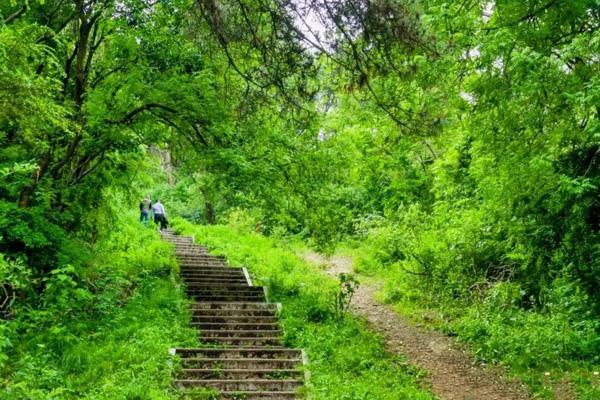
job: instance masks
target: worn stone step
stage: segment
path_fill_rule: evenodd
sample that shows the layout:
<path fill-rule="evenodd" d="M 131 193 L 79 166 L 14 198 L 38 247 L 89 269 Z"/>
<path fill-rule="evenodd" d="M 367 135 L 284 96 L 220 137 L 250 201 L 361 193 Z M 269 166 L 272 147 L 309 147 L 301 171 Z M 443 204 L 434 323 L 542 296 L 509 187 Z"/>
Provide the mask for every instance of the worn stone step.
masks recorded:
<path fill-rule="evenodd" d="M 288 348 L 264 348 L 252 346 L 247 347 L 227 348 L 175 348 L 174 353 L 184 358 L 208 358 L 212 359 L 216 358 L 223 359 L 241 358 L 252 359 L 289 359 L 300 360 L 302 356 L 301 350 Z"/>
<path fill-rule="evenodd" d="M 219 302 L 235 301 L 252 302 L 265 302 L 265 295 L 237 295 L 233 294 L 229 295 L 221 294 L 222 295 L 216 294 L 213 295 L 209 294 L 195 294 L 190 296 L 196 301 Z"/>
<path fill-rule="evenodd" d="M 172 243 L 177 244 L 194 244 L 193 239 L 190 237 L 166 237 L 167 240 Z"/>
<path fill-rule="evenodd" d="M 239 331 L 254 330 L 269 331 L 267 330 L 275 331 L 279 330 L 279 325 L 275 322 L 229 322 L 217 322 L 214 318 L 209 321 L 192 322 L 192 326 L 195 326 L 199 328 L 203 331 L 208 330 L 227 330 L 231 331 L 235 330 Z"/>
<path fill-rule="evenodd" d="M 218 398 L 222 400 L 291 400 L 303 398 L 298 396 L 297 392 L 287 391 L 280 391 L 276 392 L 270 391 L 232 391 L 234 392 L 226 391 L 219 391 Z"/>
<path fill-rule="evenodd" d="M 176 248 L 175 252 L 176 256 L 185 255 L 201 256 L 205 256 L 206 252 L 202 249 L 198 248 L 185 248 L 187 249 Z"/>
<path fill-rule="evenodd" d="M 192 321 L 199 321 L 204 318 L 224 319 L 234 321 L 252 320 L 265 319 L 269 319 L 276 320 L 277 310 L 250 309 L 193 309 L 192 312 Z"/>
<path fill-rule="evenodd" d="M 224 266 L 210 266 L 204 265 L 200 266 L 200 265 L 196 266 L 192 265 L 180 265 L 179 269 L 180 273 L 212 273 L 210 272 L 219 273 L 238 273 L 243 275 L 245 271 L 241 268 L 239 268 Z"/>
<path fill-rule="evenodd" d="M 231 379 L 235 380 L 244 379 L 295 379 L 299 380 L 303 378 L 303 371 L 299 369 L 267 368 L 266 369 L 256 368 L 249 369 L 227 368 L 193 368 L 195 369 L 184 368 L 179 375 L 179 379 Z"/>
<path fill-rule="evenodd" d="M 211 267 L 226 267 L 230 266 L 227 263 L 216 260 L 217 261 L 209 261 L 189 260 L 178 260 L 178 262 L 180 266 L 180 268 L 188 268 Z"/>
<path fill-rule="evenodd" d="M 174 381 L 176 386 L 181 387 L 208 387 L 217 389 L 221 391 L 286 391 L 293 392 L 302 385 L 302 381 L 298 379 L 243 379 L 239 380 L 217 379 L 178 379 Z"/>
<path fill-rule="evenodd" d="M 177 255 L 177 258 L 182 259 L 189 258 L 198 261 L 226 261 L 225 257 L 205 254 L 200 255 L 198 254 L 189 254 L 181 253 Z"/>
<path fill-rule="evenodd" d="M 175 252 L 180 254 L 189 253 L 197 256 L 208 257 L 212 257 L 206 250 L 206 248 L 194 245 L 186 246 L 179 245 L 175 245 Z"/>
<path fill-rule="evenodd" d="M 203 287 L 212 286 L 216 288 L 220 287 L 229 290 L 233 290 L 228 288 L 232 288 L 236 286 L 251 287 L 244 281 L 238 278 L 236 279 L 215 279 L 208 281 L 196 279 L 188 280 L 183 281 L 188 289 L 195 289 Z"/>
<path fill-rule="evenodd" d="M 209 368 L 236 369 L 293 369 L 302 365 L 302 360 L 292 358 L 288 359 L 262 358 L 198 358 L 192 357 L 188 358 L 182 359 L 182 366 L 185 368 L 202 368 L 207 369 Z"/>
<path fill-rule="evenodd" d="M 241 286 L 251 287 L 247 283 L 245 276 L 242 274 L 204 274 L 201 276 L 194 276 L 191 274 L 186 276 L 197 284 L 208 286 L 213 285 L 212 281 L 217 281 L 221 280 L 225 283 L 228 283 L 230 280 L 232 284 L 236 284 L 236 282 L 240 281 L 242 282 L 237 285 Z M 200 279 L 208 279 L 205 283 Z"/>
<path fill-rule="evenodd" d="M 178 264 L 181 270 L 195 270 L 216 268 L 219 269 L 243 269 L 240 267 L 235 267 L 223 262 L 214 261 L 212 262 L 202 262 L 190 260 L 178 260 Z"/>
<path fill-rule="evenodd" d="M 191 297 L 198 299 L 201 298 L 208 298 L 212 299 L 216 297 L 224 297 L 241 300 L 242 299 L 249 299 L 253 301 L 256 299 L 264 299 L 264 293 L 261 291 L 254 291 L 235 289 L 237 290 L 227 290 L 227 288 L 215 287 L 215 290 L 203 289 L 199 290 L 195 288 L 190 288 L 186 289 L 186 293 Z"/>
<path fill-rule="evenodd" d="M 201 329 L 201 335 L 202 339 L 213 338 L 280 338 L 281 334 L 281 330 L 277 329 L 269 329 L 267 330 L 255 329 Z"/>
<path fill-rule="evenodd" d="M 176 244 L 176 248 L 179 249 L 199 249 L 205 252 L 206 255 L 209 255 L 207 247 L 193 243 L 192 243 L 185 241 L 184 242 Z"/>
<path fill-rule="evenodd" d="M 246 302 L 255 302 L 260 298 L 264 302 L 265 297 L 263 292 L 235 291 L 227 291 L 226 289 L 219 291 L 200 291 L 191 289 L 187 291 L 187 294 L 198 301 L 202 301 L 225 302 L 229 301 Z M 216 297 L 225 298 L 220 300 Z"/>
<path fill-rule="evenodd" d="M 180 274 L 183 280 L 187 278 L 194 279 L 200 279 L 205 278 L 209 279 L 222 278 L 245 278 L 243 271 L 233 269 L 229 270 L 227 269 L 223 269 L 219 271 L 215 270 L 210 271 L 184 272 Z"/>
<path fill-rule="evenodd" d="M 192 272 L 182 273 L 181 276 L 182 279 L 192 279 L 196 280 L 203 279 L 214 279 L 212 280 L 221 279 L 246 279 L 244 274 L 234 270 L 233 272 L 225 271 L 210 271 Z"/>
<path fill-rule="evenodd" d="M 237 293 L 252 294 L 254 293 L 263 294 L 264 292 L 263 288 L 259 286 L 249 286 L 246 284 L 236 284 L 214 285 L 203 283 L 187 283 L 187 289 L 188 293 L 195 292 L 218 293 L 216 292 L 231 293 Z"/>
<path fill-rule="evenodd" d="M 192 275 L 196 274 L 203 275 L 217 274 L 222 275 L 232 274 L 238 276 L 245 276 L 244 269 L 240 268 L 231 267 L 222 265 L 222 266 L 185 266 L 180 265 L 179 268 L 180 275 Z"/>
<path fill-rule="evenodd" d="M 246 298 L 253 299 L 260 298 L 264 299 L 264 293 L 262 290 L 258 291 L 242 290 L 244 289 L 229 290 L 223 286 L 223 288 L 215 287 L 214 290 L 205 289 L 199 290 L 195 288 L 187 288 L 186 293 L 191 297 L 197 298 L 204 297 L 210 297 L 212 301 L 219 301 L 211 297 L 229 297 L 235 298 L 230 301 L 245 301 L 241 298 Z M 236 297 L 239 300 L 235 300 Z"/>
<path fill-rule="evenodd" d="M 273 303 L 239 302 L 241 301 L 215 302 L 200 302 L 192 303 L 190 306 L 192 310 L 204 310 L 206 309 L 213 310 L 277 310 L 277 304 Z"/>
<path fill-rule="evenodd" d="M 250 287 L 244 275 L 234 274 L 223 274 L 225 275 L 217 274 L 191 274 L 184 276 L 182 276 L 182 280 L 187 283 L 201 284 L 203 283 L 207 285 L 221 281 L 224 283 L 236 283 Z"/>
<path fill-rule="evenodd" d="M 200 340 L 202 343 L 209 344 L 213 344 L 233 346 L 253 347 L 254 346 L 282 346 L 282 341 L 280 337 L 243 337 L 239 336 L 237 337 L 201 337 Z"/>
<path fill-rule="evenodd" d="M 224 260 L 216 258 L 206 258 L 199 254 L 186 254 L 176 253 L 176 258 L 179 263 L 206 264 L 226 264 L 228 263 Z"/>
<path fill-rule="evenodd" d="M 261 289 L 262 292 L 262 286 L 250 286 L 247 282 L 241 281 L 241 277 L 235 277 L 233 278 L 225 278 L 226 280 L 222 282 L 214 282 L 215 278 L 211 281 L 206 282 L 197 280 L 188 282 L 186 281 L 188 288 L 200 289 L 207 288 L 207 290 L 212 290 L 212 288 L 225 288 L 228 290 L 232 290 L 239 289 L 243 290 L 248 289 Z"/>
<path fill-rule="evenodd" d="M 233 276 L 202 276 L 198 277 L 188 276 L 189 282 L 205 282 L 206 284 L 221 283 L 219 282 L 228 283 L 230 282 L 235 283 L 239 282 L 243 284 L 247 284 L 247 278 L 243 275 L 235 275 Z"/>
<path fill-rule="evenodd" d="M 214 313 L 210 314 L 198 315 L 194 313 L 192 316 L 192 324 L 233 324 L 237 325 L 244 324 L 277 324 L 277 319 L 274 314 L 264 316 L 256 315 L 215 315 Z"/>
<path fill-rule="evenodd" d="M 227 400 L 237 400 L 241 399 L 246 400 L 291 400 L 300 398 L 296 392 L 290 391 L 281 391 L 277 392 L 267 391 L 252 391 L 248 392 L 244 391 L 235 391 L 233 392 L 221 391 L 219 395 L 220 399 Z"/>
<path fill-rule="evenodd" d="M 264 298 L 264 292 L 261 290 L 247 290 L 254 288 L 251 286 L 246 286 L 246 289 L 237 288 L 229 289 L 225 286 L 220 287 L 215 285 L 214 289 L 206 288 L 199 289 L 194 287 L 188 287 L 185 292 L 190 296 L 227 296 L 231 297 L 240 296 L 238 297 Z"/>

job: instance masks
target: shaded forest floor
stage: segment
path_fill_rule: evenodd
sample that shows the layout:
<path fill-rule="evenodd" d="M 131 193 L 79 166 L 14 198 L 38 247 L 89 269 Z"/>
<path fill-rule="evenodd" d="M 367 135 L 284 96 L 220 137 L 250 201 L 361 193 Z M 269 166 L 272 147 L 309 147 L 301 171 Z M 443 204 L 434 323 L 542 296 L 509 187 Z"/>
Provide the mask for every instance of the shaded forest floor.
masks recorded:
<path fill-rule="evenodd" d="M 478 399 L 495 400 L 518 400 L 530 398 L 524 385 L 517 381 L 509 378 L 507 371 L 500 367 L 482 365 L 475 360 L 466 346 L 440 332 L 428 329 L 413 323 L 407 318 L 399 314 L 389 306 L 379 303 L 375 298 L 376 292 L 382 288 L 382 281 L 361 279 L 361 284 L 354 295 L 351 306 L 354 313 L 366 319 L 372 328 L 384 335 L 387 350 L 391 353 L 400 353 L 406 356 L 410 363 L 428 372 L 428 382 L 433 392 L 443 400 L 474 400 Z M 325 273 L 335 276 L 341 273 L 353 273 L 352 258 L 338 255 L 328 258 L 314 252 L 306 252 L 301 255 L 305 260 L 325 267 Z M 563 400 L 576 398 L 568 384 L 564 384 L 554 388 L 554 398 Z"/>

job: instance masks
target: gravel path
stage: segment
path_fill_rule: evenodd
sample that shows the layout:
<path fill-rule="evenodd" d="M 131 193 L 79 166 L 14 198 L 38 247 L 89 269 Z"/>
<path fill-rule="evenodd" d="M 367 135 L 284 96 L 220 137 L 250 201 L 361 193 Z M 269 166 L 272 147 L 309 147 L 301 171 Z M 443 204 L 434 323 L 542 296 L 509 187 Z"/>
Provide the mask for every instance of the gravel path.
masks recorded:
<path fill-rule="evenodd" d="M 404 354 L 410 363 L 428 372 L 428 379 L 432 390 L 441 400 L 522 400 L 530 398 L 524 385 L 507 379 L 504 371 L 497 367 L 483 367 L 477 363 L 467 351 L 454 340 L 439 332 L 427 330 L 414 325 L 387 306 L 374 301 L 374 294 L 380 288 L 372 284 L 361 284 L 352 300 L 352 310 L 367 320 L 374 330 L 381 332 L 385 338 L 388 352 Z M 308 261 L 327 266 L 326 273 L 335 276 L 343 272 L 352 272 L 352 262 L 350 258 L 337 256 L 327 259 L 317 253 L 309 252 L 301 255 Z"/>

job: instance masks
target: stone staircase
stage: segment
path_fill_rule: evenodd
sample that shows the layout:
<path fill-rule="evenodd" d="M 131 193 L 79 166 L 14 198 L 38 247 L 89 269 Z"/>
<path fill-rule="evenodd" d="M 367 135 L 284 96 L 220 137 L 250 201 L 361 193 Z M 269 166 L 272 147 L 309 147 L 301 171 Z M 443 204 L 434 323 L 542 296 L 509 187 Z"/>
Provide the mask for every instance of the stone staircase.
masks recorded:
<path fill-rule="evenodd" d="M 297 391 L 304 384 L 305 376 L 301 368 L 306 359 L 302 350 L 283 347 L 280 328 L 277 322 L 278 304 L 268 303 L 264 289 L 253 285 L 245 268 L 232 268 L 227 265 L 224 258 L 209 255 L 206 248 L 194 244 L 192 238 L 179 236 L 170 231 L 162 231 L 163 238 L 175 244 L 182 278 L 186 285 L 187 294 L 196 301 L 192 306 L 192 326 L 199 328 L 201 348 L 173 348 L 171 354 L 181 357 L 183 370 L 173 383 L 180 388 L 200 387 L 217 389 L 221 399 L 266 400 L 285 400 L 301 398 Z"/>

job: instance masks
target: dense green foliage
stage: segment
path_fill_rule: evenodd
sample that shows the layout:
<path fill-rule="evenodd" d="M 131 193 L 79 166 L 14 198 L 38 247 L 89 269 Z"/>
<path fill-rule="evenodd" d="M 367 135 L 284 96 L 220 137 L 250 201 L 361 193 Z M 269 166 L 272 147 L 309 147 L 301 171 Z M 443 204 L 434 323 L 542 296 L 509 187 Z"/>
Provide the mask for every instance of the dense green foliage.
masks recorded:
<path fill-rule="evenodd" d="M 138 227 L 135 214 L 129 212 L 112 222 L 112 231 L 92 246 L 73 242 L 72 261 L 78 255 L 80 262 L 56 266 L 44 280 L 44 290 L 37 295 L 34 281 L 27 281 L 26 269 L 17 265 L 2 264 L 3 276 L 8 276 L 10 283 L 21 282 L 22 295 L 27 295 L 26 300 L 16 301 L 12 309 L 12 319 L 2 324 L 2 340 L 0 350 L 0 399 L 130 399 L 137 398 L 170 399 L 178 398 L 171 386 L 168 349 L 172 347 L 196 344 L 197 334 L 189 325 L 188 305 L 180 285 L 175 279 L 177 270 L 171 247 L 161 240 L 155 230 Z"/>
<path fill-rule="evenodd" d="M 0 2 L 0 319 L 0 361 L 5 372 L 8 354 L 29 354 L 31 346 L 13 336 L 34 329 L 52 329 L 45 313 L 49 303 L 58 308 L 47 315 L 59 315 L 67 309 L 80 316 L 88 311 L 90 291 L 84 272 L 100 258 L 96 247 L 135 240 L 136 231 L 109 240 L 117 204 L 133 207 L 143 189 L 166 200 L 167 209 L 190 220 L 212 224 L 245 216 L 254 230 L 279 238 L 293 236 L 330 253 L 342 241 L 354 248 L 359 271 L 386 279 L 385 299 L 404 310 L 435 308 L 443 315 L 441 326 L 473 344 L 478 358 L 504 363 L 527 377 L 538 391 L 544 391 L 539 375 L 544 370 L 578 369 L 582 396 L 594 397 L 590 373 L 600 362 L 600 250 L 599 9 L 595 0 L 558 1 L 322 0 L 280 2 L 269 0 L 71 0 L 11 0 Z M 106 275 L 108 297 L 119 298 L 121 268 L 97 270 Z M 125 273 L 139 285 L 142 304 L 145 285 L 154 285 L 139 270 Z M 89 332 L 83 323 L 59 332 Z M 134 300 L 113 311 L 126 315 Z M 73 296 L 60 297 L 63 287 L 73 287 Z M 302 308 L 290 292 L 291 309 Z"/>

